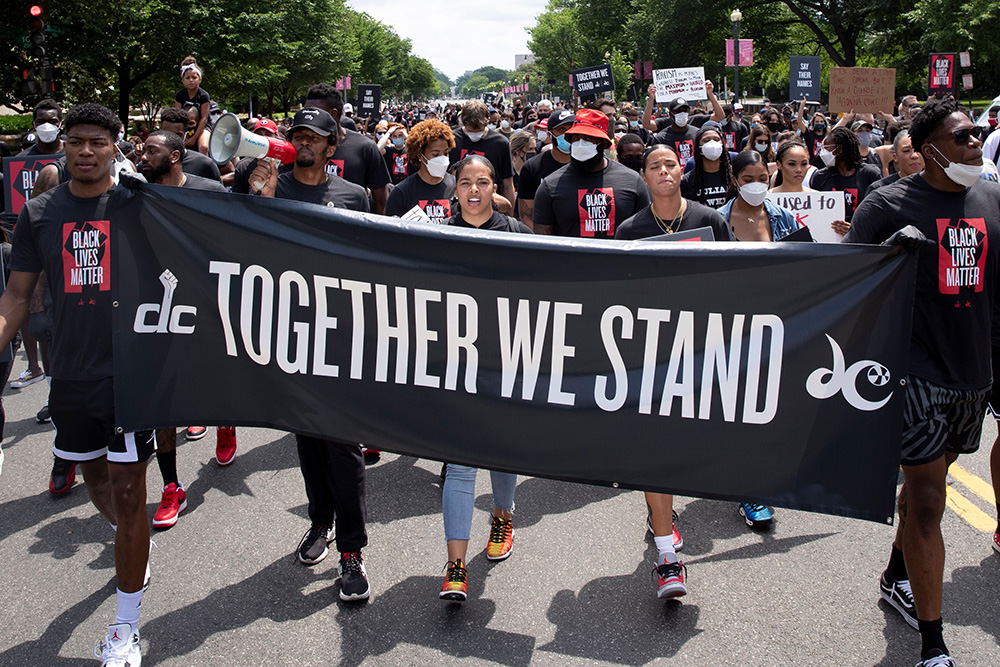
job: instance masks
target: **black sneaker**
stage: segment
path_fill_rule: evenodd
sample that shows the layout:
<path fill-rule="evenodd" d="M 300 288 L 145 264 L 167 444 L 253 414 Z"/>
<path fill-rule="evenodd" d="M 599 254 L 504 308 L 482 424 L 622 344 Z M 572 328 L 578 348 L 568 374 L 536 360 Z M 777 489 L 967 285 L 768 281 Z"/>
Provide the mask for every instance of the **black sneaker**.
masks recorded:
<path fill-rule="evenodd" d="M 328 554 L 328 544 L 334 539 L 332 526 L 312 526 L 304 535 L 297 549 L 297 555 L 300 562 L 307 565 L 313 565 L 318 563 L 325 559 Z"/>
<path fill-rule="evenodd" d="M 49 490 L 52 495 L 59 496 L 64 494 L 69 491 L 75 481 L 75 475 L 76 463 L 55 456 L 51 474 Z"/>
<path fill-rule="evenodd" d="M 905 621 L 915 629 L 918 629 L 918 621 L 909 580 L 890 581 L 887 576 L 887 572 L 883 572 L 880 578 L 880 593 L 882 598 L 899 612 Z"/>
<path fill-rule="evenodd" d="M 51 420 L 48 403 L 45 404 L 38 412 L 36 415 L 36 421 L 40 424 L 47 423 L 51 422 Z"/>
<path fill-rule="evenodd" d="M 368 600 L 370 593 L 370 588 L 360 550 L 359 552 L 342 553 L 338 568 L 341 582 L 340 599 L 346 601 L 355 601 Z"/>

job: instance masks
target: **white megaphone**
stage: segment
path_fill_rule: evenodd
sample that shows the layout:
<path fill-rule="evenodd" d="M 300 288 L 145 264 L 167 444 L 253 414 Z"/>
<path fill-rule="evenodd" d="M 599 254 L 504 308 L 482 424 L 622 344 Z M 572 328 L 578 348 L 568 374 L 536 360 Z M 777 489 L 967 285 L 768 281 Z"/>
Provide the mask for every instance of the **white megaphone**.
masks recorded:
<path fill-rule="evenodd" d="M 210 136 L 209 155 L 219 165 L 224 165 L 235 157 L 272 158 L 286 164 L 293 163 L 297 152 L 291 143 L 281 139 L 261 136 L 247 130 L 233 113 L 226 113 L 217 122 Z"/>

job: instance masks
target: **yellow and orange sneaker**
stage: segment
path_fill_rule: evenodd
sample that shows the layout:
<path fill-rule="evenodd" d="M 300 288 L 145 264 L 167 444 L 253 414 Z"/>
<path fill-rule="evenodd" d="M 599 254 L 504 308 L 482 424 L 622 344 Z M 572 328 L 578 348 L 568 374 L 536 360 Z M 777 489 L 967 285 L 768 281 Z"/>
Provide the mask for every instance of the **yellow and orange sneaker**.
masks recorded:
<path fill-rule="evenodd" d="M 467 598 L 467 572 L 464 562 L 460 559 L 455 559 L 455 561 L 448 561 L 446 568 L 446 577 L 439 593 L 440 598 L 446 600 L 464 602 Z"/>
<path fill-rule="evenodd" d="M 496 561 L 503 560 L 509 557 L 511 553 L 513 544 L 513 528 L 511 519 L 504 519 L 494 516 L 492 522 L 489 539 L 487 547 L 487 556 L 488 560 Z"/>

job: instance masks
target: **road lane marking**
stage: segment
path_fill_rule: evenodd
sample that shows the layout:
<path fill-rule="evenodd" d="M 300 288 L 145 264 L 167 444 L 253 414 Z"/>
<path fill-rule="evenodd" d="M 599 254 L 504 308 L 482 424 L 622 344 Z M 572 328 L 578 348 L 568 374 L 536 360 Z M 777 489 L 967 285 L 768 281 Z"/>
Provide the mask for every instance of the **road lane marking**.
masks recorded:
<path fill-rule="evenodd" d="M 994 531 L 997 524 L 996 520 L 984 512 L 950 485 L 946 486 L 946 504 L 964 520 L 975 528 L 985 533 L 990 533 Z"/>
<path fill-rule="evenodd" d="M 995 495 L 993 487 L 988 483 L 977 476 L 967 471 L 955 462 L 949 468 L 949 473 L 971 491 L 985 501 L 995 509 Z"/>

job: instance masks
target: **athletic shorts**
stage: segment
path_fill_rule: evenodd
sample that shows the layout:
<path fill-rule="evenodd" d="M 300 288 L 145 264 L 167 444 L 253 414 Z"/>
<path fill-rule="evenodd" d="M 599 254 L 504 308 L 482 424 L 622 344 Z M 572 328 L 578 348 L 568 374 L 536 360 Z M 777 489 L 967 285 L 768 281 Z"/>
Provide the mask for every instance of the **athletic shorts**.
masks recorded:
<path fill-rule="evenodd" d="M 109 378 L 93 381 L 72 381 L 53 378 L 49 396 L 49 412 L 56 431 L 53 448 L 55 454 L 61 458 L 72 461 L 88 461 L 106 456 L 109 462 L 122 463 L 146 462 L 156 450 L 153 430 L 130 433 L 117 433 L 115 424 L 113 379 Z"/>
<path fill-rule="evenodd" d="M 989 408 L 994 418 L 1000 421 L 1000 382 L 994 382 L 989 403 Z M 1000 345 L 993 345 L 991 354 L 992 360 L 992 367 L 996 374 L 1000 368 Z"/>
<path fill-rule="evenodd" d="M 908 375 L 904 398 L 902 449 L 901 464 L 906 465 L 920 465 L 935 461 L 946 453 L 966 454 L 976 452 L 979 447 L 983 420 L 991 393 L 991 388 L 960 390 L 946 388 L 921 378 Z"/>

